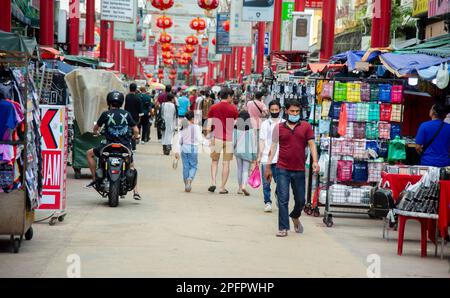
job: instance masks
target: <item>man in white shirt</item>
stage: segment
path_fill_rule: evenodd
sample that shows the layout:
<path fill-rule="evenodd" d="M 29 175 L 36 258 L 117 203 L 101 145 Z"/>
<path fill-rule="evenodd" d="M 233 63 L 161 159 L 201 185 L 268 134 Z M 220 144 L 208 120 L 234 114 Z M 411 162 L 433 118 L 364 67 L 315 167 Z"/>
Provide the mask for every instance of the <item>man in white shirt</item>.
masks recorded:
<path fill-rule="evenodd" d="M 262 165 L 261 173 L 265 173 L 266 167 L 270 165 L 275 183 L 277 183 L 277 175 L 278 171 L 276 165 L 278 158 L 278 150 L 273 159 L 273 163 L 269 165 L 267 164 L 271 146 L 272 144 L 272 135 L 274 127 L 279 123 L 286 121 L 280 117 L 281 108 L 279 101 L 274 100 L 269 103 L 270 118 L 264 121 L 261 125 L 260 131 L 259 150 L 257 162 Z M 271 188 L 271 184 L 263 176 L 263 188 L 265 208 L 264 209 L 265 212 L 272 212 Z"/>

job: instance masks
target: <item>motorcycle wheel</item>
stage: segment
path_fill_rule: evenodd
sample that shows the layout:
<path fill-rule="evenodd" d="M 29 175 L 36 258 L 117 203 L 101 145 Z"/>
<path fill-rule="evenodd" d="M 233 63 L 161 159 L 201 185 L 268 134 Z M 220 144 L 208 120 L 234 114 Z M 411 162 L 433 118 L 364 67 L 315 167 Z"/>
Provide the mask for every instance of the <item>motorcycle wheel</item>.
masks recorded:
<path fill-rule="evenodd" d="M 119 180 L 115 182 L 111 182 L 109 190 L 108 198 L 110 207 L 117 207 L 119 203 L 120 184 L 120 180 Z"/>

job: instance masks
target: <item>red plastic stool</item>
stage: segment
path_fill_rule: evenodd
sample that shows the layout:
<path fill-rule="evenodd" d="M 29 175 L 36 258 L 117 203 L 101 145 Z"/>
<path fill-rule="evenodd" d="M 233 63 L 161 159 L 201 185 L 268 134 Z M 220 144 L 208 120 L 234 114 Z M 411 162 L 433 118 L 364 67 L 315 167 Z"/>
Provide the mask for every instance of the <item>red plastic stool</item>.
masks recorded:
<path fill-rule="evenodd" d="M 432 219 L 426 218 L 413 217 L 400 215 L 398 217 L 399 222 L 398 223 L 398 255 L 402 255 L 404 236 L 406 221 L 410 219 L 417 220 L 420 222 L 421 226 L 421 257 L 426 257 L 427 255 L 427 236 L 428 228 L 431 223 Z"/>

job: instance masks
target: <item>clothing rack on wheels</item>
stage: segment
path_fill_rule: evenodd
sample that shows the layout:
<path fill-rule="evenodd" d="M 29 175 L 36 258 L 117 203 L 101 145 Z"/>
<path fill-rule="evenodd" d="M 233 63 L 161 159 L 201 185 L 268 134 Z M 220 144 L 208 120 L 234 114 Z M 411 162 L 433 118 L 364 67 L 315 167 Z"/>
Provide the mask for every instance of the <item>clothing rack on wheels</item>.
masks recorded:
<path fill-rule="evenodd" d="M 369 212 L 370 208 L 370 195 L 373 188 L 381 179 L 381 172 L 388 158 L 388 147 L 391 141 L 401 136 L 401 127 L 404 101 L 403 92 L 405 85 L 405 81 L 400 79 L 344 78 L 334 78 L 323 84 L 321 95 L 322 103 L 319 119 L 320 152 L 324 155 L 326 164 L 323 174 L 325 182 L 321 181 L 319 188 L 325 192 L 325 210 L 323 222 L 329 227 L 333 227 L 333 215 L 364 214 L 373 217 Z"/>
<path fill-rule="evenodd" d="M 24 238 L 30 241 L 33 237 L 33 230 L 32 226 L 35 216 L 35 210 L 39 205 L 42 187 L 42 167 L 40 155 L 40 135 L 39 131 L 40 121 L 39 103 L 34 82 L 30 73 L 30 63 L 35 47 L 31 50 L 30 40 L 15 34 L 1 32 L 0 41 L 0 62 L 2 82 L 2 100 L 3 117 L 0 141 L 1 152 L 0 157 L 0 235 L 9 235 L 13 252 L 18 253 Z"/>

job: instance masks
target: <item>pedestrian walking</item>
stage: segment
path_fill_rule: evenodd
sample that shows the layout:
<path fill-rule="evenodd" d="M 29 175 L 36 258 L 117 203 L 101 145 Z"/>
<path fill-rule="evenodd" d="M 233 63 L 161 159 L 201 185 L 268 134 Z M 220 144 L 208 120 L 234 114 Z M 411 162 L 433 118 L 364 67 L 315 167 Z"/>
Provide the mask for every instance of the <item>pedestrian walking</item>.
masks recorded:
<path fill-rule="evenodd" d="M 135 123 L 139 126 L 140 124 L 140 119 L 143 115 L 143 110 L 140 99 L 139 98 L 137 92 L 137 86 L 135 83 L 131 83 L 129 87 L 129 92 L 126 97 L 125 100 L 125 104 L 124 109 L 130 113 Z M 136 140 L 132 138 L 131 143 L 133 152 L 134 151 L 136 150 Z"/>
<path fill-rule="evenodd" d="M 257 163 L 258 165 L 261 164 L 261 173 L 265 173 L 267 167 L 271 168 L 273 179 L 276 184 L 278 181 L 278 170 L 276 166 L 278 159 L 278 149 L 274 156 L 272 162 L 268 165 L 269 154 L 272 143 L 272 133 L 275 127 L 280 123 L 285 122 L 280 116 L 281 107 L 279 102 L 274 100 L 269 103 L 270 118 L 262 122 L 260 131 L 258 156 Z M 264 209 L 265 212 L 272 212 L 271 187 L 271 183 L 265 179 L 263 174 L 263 188 L 264 202 L 265 206 Z M 277 190 L 275 188 L 275 194 L 277 194 Z"/>
<path fill-rule="evenodd" d="M 185 191 L 190 192 L 192 188 L 192 183 L 195 177 L 197 171 L 198 159 L 198 148 L 199 144 L 205 142 L 201 131 L 201 127 L 194 122 L 194 111 L 188 111 L 185 115 L 182 128 L 179 134 L 179 138 L 175 145 L 175 157 L 178 161 L 181 155 L 183 166 L 183 179 L 185 186 Z"/>
<path fill-rule="evenodd" d="M 223 155 L 222 182 L 218 192 L 221 194 L 226 194 L 229 192 L 225 188 L 229 176 L 230 162 L 233 158 L 233 151 L 232 138 L 235 121 L 238 116 L 238 111 L 236 107 L 231 104 L 232 100 L 232 91 L 228 88 L 222 88 L 219 94 L 221 100 L 219 103 L 212 106 L 208 114 L 207 134 L 214 133 L 211 142 L 211 157 L 212 161 L 211 166 L 211 185 L 207 191 L 214 192 L 216 189 L 216 180 L 218 168 L 218 163 L 222 152 Z"/>
<path fill-rule="evenodd" d="M 205 124 L 208 118 L 208 114 L 213 104 L 213 100 L 212 99 L 209 92 L 205 92 L 204 99 L 200 102 L 199 107 L 201 112 L 201 116 L 202 120 L 201 125 L 203 129 L 203 130 L 206 134 L 206 129 Z"/>
<path fill-rule="evenodd" d="M 162 136 L 161 122 L 162 117 L 161 116 L 161 105 L 167 101 L 167 97 L 169 93 L 170 94 L 172 90 L 172 86 L 170 85 L 166 85 L 165 88 L 165 92 L 160 93 L 155 103 L 156 115 L 156 119 L 155 123 L 157 130 L 157 136 L 158 140 L 161 140 Z"/>
<path fill-rule="evenodd" d="M 252 127 L 249 113 L 246 111 L 241 111 L 237 119 L 233 134 L 233 146 L 237 164 L 237 176 L 239 188 L 238 189 L 238 194 L 243 194 L 246 196 L 251 196 L 247 189 L 248 180 L 250 168 L 256 162 L 257 156 L 257 144 L 255 131 Z"/>
<path fill-rule="evenodd" d="M 164 129 L 162 133 L 162 138 L 163 152 L 165 155 L 169 155 L 172 149 L 173 138 L 176 126 L 176 109 L 174 101 L 174 96 L 171 92 L 167 96 L 167 101 L 161 104 L 161 117 L 164 122 Z"/>
<path fill-rule="evenodd" d="M 289 216 L 292 219 L 296 233 L 303 233 L 303 227 L 299 219 L 303 208 L 305 204 L 305 178 L 306 146 L 309 146 L 311 153 L 313 162 L 312 164 L 314 173 L 319 173 L 318 156 L 313 131 L 311 125 L 305 121 L 300 121 L 300 112 L 301 106 L 298 101 L 291 101 L 286 104 L 288 118 L 287 122 L 279 123 L 274 127 L 272 138 L 272 143 L 267 164 L 272 164 L 276 153 L 279 152 L 277 165 L 278 175 L 277 189 L 279 210 L 278 229 L 277 237 L 286 237 L 290 228 L 289 221 Z M 288 206 L 289 200 L 289 192 L 291 183 L 293 188 L 294 200 L 294 208 L 290 215 Z M 265 174 L 265 178 L 269 183 L 273 175 L 271 167 L 266 167 Z"/>
<path fill-rule="evenodd" d="M 258 133 L 263 119 L 268 115 L 268 111 L 266 106 L 263 101 L 264 99 L 264 93 L 258 90 L 255 94 L 255 99 L 248 101 L 245 108 L 248 111 L 250 115 L 253 128 L 254 128 Z"/>
<path fill-rule="evenodd" d="M 141 143 L 142 144 L 144 144 L 150 141 L 151 113 L 151 112 L 153 108 L 152 98 L 148 93 L 145 87 L 141 87 L 139 97 L 141 102 L 143 115 L 140 122 L 139 127 L 142 136 Z"/>

